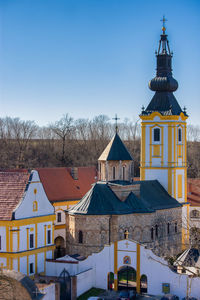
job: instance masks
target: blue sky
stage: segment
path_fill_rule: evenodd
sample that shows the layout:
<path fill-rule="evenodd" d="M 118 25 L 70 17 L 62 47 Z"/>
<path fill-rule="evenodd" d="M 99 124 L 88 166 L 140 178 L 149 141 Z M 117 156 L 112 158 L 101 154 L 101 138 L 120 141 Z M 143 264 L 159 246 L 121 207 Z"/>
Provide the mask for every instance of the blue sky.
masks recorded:
<path fill-rule="evenodd" d="M 148 89 L 148 81 L 154 77 L 156 64 L 155 55 L 161 31 L 161 24 L 160 20 L 164 14 L 168 20 L 166 24 L 170 47 L 174 53 L 173 62 L 173 76 L 179 81 L 179 89 L 174 94 L 182 108 L 185 105 L 190 116 L 189 123 L 200 124 L 199 116 L 200 110 L 200 74 L 200 0 L 153 1 L 143 0 L 39 0 L 0 0 L 0 117 L 10 116 L 28 120 L 35 120 L 38 125 L 45 125 L 60 119 L 65 112 L 75 118 L 91 118 L 100 114 L 106 114 L 111 118 L 117 113 L 121 119 L 127 118 L 137 121 L 142 105 L 147 106 L 154 93 Z"/>

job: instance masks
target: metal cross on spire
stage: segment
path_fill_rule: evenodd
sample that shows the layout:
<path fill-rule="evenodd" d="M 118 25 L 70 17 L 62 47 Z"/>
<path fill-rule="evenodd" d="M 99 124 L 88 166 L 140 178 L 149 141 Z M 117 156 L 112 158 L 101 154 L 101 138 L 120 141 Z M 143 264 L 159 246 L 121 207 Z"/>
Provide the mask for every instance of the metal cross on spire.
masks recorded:
<path fill-rule="evenodd" d="M 115 118 L 111 118 L 114 120 L 115 120 L 115 124 L 116 134 L 118 130 L 118 127 L 117 122 L 120 118 L 117 117 L 117 114 L 115 114 Z"/>
<path fill-rule="evenodd" d="M 163 34 L 165 34 L 166 28 L 165 23 L 167 20 L 163 14 L 163 18 L 159 21 L 163 22 L 163 24 L 162 28 Z"/>

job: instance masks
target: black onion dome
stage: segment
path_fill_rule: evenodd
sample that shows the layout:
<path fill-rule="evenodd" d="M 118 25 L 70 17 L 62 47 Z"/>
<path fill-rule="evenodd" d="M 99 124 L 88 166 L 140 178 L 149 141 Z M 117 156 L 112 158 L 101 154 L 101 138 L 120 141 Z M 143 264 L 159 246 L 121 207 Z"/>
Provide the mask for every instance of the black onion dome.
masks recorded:
<path fill-rule="evenodd" d="M 172 53 L 170 50 L 169 43 L 167 37 L 165 33 L 166 27 L 165 29 L 164 23 L 167 19 L 163 18 L 163 25 L 161 37 L 159 43 L 158 51 L 156 51 L 157 66 L 156 71 L 156 77 L 149 81 L 149 88 L 153 91 L 155 91 L 155 94 L 146 109 L 142 111 L 142 115 L 148 115 L 152 113 L 157 111 L 163 115 L 178 115 L 182 112 L 187 115 L 185 111 L 182 110 L 176 99 L 173 94 L 178 88 L 178 82 L 173 78 L 172 73 Z"/>
<path fill-rule="evenodd" d="M 156 77 L 149 81 L 149 87 L 152 91 L 165 92 L 172 92 L 176 91 L 178 87 L 178 83 L 172 76 L 172 66 L 171 68 L 172 62 L 172 54 L 170 51 L 169 44 L 166 33 L 163 33 L 159 42 L 159 45 L 158 52 L 156 52 L 157 64 L 157 70 Z"/>
<path fill-rule="evenodd" d="M 149 88 L 153 91 L 173 92 L 177 90 L 178 86 L 178 82 L 171 76 L 159 77 L 156 76 L 156 77 L 149 81 Z"/>

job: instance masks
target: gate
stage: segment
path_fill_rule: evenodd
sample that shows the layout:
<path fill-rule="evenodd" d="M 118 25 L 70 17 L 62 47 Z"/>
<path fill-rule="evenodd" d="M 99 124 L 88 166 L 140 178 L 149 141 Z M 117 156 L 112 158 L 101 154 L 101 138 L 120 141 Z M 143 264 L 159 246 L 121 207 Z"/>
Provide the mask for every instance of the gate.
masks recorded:
<path fill-rule="evenodd" d="M 60 300 L 71 300 L 71 277 L 70 275 L 66 269 L 62 269 L 64 270 L 61 272 L 59 277 L 58 278 L 59 284 L 60 282 Z"/>
<path fill-rule="evenodd" d="M 118 290 L 127 289 L 137 290 L 136 289 L 136 270 L 134 268 L 127 266 L 123 266 L 118 272 Z"/>

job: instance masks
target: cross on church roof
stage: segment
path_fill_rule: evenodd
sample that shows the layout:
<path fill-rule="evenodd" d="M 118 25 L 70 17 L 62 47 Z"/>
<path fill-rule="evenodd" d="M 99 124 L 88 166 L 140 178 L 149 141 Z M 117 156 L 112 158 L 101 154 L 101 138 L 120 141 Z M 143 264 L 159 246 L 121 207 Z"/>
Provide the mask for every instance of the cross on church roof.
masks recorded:
<path fill-rule="evenodd" d="M 127 231 L 129 230 L 125 230 L 125 234 L 124 232 L 125 236 L 125 239 L 128 239 L 129 232 Z"/>
<path fill-rule="evenodd" d="M 120 118 L 117 117 L 117 114 L 115 114 L 115 118 L 111 118 L 114 120 L 115 120 L 115 124 L 116 134 L 118 130 L 118 127 L 117 122 Z"/>
<path fill-rule="evenodd" d="M 166 28 L 165 23 L 167 20 L 163 14 L 163 18 L 159 21 L 163 22 L 163 24 L 162 28 L 163 34 L 165 34 Z"/>

